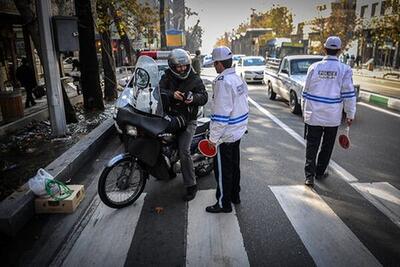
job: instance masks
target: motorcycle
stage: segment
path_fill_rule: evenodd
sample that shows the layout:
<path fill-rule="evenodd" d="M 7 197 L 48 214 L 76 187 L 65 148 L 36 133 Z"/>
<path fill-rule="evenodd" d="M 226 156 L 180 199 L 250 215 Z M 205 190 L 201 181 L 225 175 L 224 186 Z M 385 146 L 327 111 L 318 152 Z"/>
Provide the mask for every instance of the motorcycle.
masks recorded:
<path fill-rule="evenodd" d="M 160 180 L 168 180 L 174 178 L 180 171 L 181 166 L 179 158 L 178 147 L 175 130 L 179 126 L 185 124 L 181 117 L 172 117 L 164 113 L 163 103 L 168 102 L 165 95 L 161 94 L 158 84 L 159 74 L 156 62 L 148 56 L 141 56 L 138 60 L 134 74 L 134 81 L 132 102 L 123 107 L 118 109 L 116 120 L 118 127 L 123 133 L 123 140 L 125 152 L 113 157 L 106 165 L 100 176 L 98 184 L 98 193 L 103 203 L 112 208 L 122 208 L 133 204 L 141 195 L 150 176 Z M 195 172 L 198 177 L 208 175 L 213 169 L 213 158 L 207 158 L 200 153 L 197 146 L 200 140 L 208 138 L 210 119 L 205 117 L 197 119 L 197 127 L 191 145 L 191 151 Z"/>

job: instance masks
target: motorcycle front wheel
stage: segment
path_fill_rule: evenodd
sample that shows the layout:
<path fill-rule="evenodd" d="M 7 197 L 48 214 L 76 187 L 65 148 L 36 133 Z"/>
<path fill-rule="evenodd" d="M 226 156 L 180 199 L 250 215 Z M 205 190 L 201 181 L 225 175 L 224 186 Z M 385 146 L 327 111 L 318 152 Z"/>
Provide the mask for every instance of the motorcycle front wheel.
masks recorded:
<path fill-rule="evenodd" d="M 147 173 L 141 169 L 137 162 L 132 157 L 125 157 L 114 162 L 111 166 L 107 166 L 103 171 L 99 179 L 98 186 L 98 193 L 100 198 L 104 204 L 112 208 L 118 209 L 123 208 L 132 204 L 137 200 L 143 191 L 146 183 Z"/>

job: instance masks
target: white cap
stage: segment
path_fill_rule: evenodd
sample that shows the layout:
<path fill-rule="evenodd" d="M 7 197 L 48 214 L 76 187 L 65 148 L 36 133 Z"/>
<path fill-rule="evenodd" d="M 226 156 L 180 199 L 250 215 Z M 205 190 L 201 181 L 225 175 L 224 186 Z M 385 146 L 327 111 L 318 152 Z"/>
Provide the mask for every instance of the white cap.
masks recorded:
<path fill-rule="evenodd" d="M 324 45 L 325 48 L 332 49 L 341 49 L 341 41 L 339 37 L 337 36 L 331 36 L 329 37 L 328 37 Z"/>
<path fill-rule="evenodd" d="M 212 54 L 212 59 L 214 62 L 217 61 L 223 61 L 232 58 L 232 53 L 230 49 L 228 47 L 224 46 L 220 46 L 213 49 Z"/>

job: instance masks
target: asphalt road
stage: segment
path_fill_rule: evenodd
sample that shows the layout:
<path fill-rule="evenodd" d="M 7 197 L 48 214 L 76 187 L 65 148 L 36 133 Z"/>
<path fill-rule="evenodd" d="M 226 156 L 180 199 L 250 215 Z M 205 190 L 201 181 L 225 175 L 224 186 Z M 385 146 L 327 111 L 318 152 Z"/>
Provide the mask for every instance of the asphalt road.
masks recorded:
<path fill-rule="evenodd" d="M 149 179 L 143 197 L 134 205 L 122 210 L 107 209 L 97 199 L 96 188 L 100 167 L 110 155 L 122 150 L 116 137 L 107 144 L 99 158 L 88 164 L 87 169 L 94 171 L 86 173 L 87 195 L 85 202 L 80 208 L 85 210 L 69 232 L 60 235 L 64 220 L 71 224 L 71 218 L 63 217 L 51 220 L 47 241 L 41 240 L 45 245 L 36 245 L 37 253 L 30 251 L 36 258 L 45 257 L 57 265 L 72 266 L 70 262 L 85 265 L 108 266 L 107 262 L 114 261 L 114 266 L 198 266 L 199 261 L 204 266 L 322 266 L 396 266 L 400 261 L 400 227 L 399 220 L 400 158 L 399 154 L 400 146 L 400 116 L 385 113 L 358 104 L 357 117 L 351 129 L 352 148 L 346 151 L 336 146 L 333 156 L 335 164 L 330 170 L 331 175 L 326 179 L 318 182 L 313 190 L 304 186 L 304 146 L 302 142 L 303 124 L 300 116 L 291 115 L 286 102 L 267 100 L 265 88 L 261 85 L 249 85 L 250 109 L 249 132 L 241 141 L 241 204 L 235 207 L 236 213 L 215 215 L 206 213 L 203 208 L 215 203 L 214 190 L 216 184 L 213 175 L 198 179 L 200 190 L 196 199 L 188 203 L 181 201 L 184 190 L 181 176 L 167 182 Z M 368 198 L 371 194 L 362 195 L 355 189 L 364 186 L 373 193 L 373 186 L 380 186 L 374 198 Z M 53 253 L 39 254 L 46 246 L 50 248 L 57 238 L 62 240 L 62 248 L 53 249 Z"/>
<path fill-rule="evenodd" d="M 360 84 L 361 91 L 362 90 L 372 92 L 378 94 L 380 94 L 384 96 L 396 98 L 400 98 L 400 81 L 396 81 L 386 80 L 379 78 L 375 78 L 355 75 L 353 77 L 355 85 L 356 84 Z"/>

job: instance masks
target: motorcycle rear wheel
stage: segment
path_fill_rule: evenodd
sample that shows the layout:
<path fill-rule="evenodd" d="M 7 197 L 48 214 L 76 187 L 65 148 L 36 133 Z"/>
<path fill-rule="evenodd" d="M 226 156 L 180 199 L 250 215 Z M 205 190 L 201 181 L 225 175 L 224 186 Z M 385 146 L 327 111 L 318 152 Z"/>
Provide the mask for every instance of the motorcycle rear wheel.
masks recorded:
<path fill-rule="evenodd" d="M 104 204 L 112 208 L 118 209 L 126 207 L 134 203 L 139 197 L 143 191 L 145 186 L 148 174 L 138 166 L 137 162 L 132 157 L 125 157 L 117 161 L 112 165 L 105 168 L 100 176 L 98 184 L 98 193 L 100 198 Z"/>

